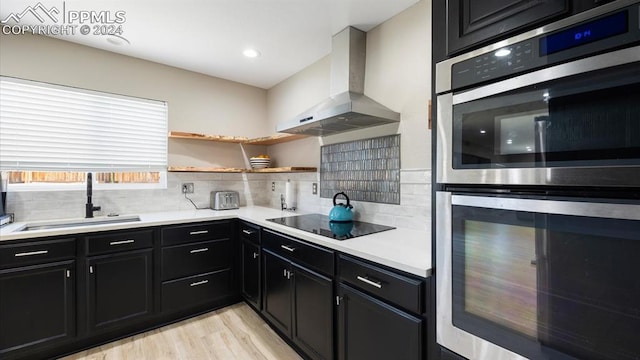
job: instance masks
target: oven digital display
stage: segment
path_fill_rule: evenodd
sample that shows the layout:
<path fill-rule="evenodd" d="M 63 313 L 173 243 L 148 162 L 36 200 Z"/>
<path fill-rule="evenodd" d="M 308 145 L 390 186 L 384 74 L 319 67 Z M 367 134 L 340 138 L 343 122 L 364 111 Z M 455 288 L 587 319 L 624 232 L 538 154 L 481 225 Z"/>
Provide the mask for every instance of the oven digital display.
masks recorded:
<path fill-rule="evenodd" d="M 628 32 L 628 15 L 626 11 L 622 11 L 612 15 L 567 29 L 540 39 L 540 56 L 544 56 L 603 39 Z"/>

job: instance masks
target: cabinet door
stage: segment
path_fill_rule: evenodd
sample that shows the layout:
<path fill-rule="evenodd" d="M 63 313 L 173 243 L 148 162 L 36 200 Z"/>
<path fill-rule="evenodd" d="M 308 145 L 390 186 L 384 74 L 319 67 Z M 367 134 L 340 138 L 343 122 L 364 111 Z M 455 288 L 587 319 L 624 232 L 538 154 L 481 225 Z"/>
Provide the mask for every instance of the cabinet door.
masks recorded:
<path fill-rule="evenodd" d="M 75 337 L 75 309 L 74 260 L 56 263 L 11 269 L 0 271 L 0 355 L 10 351 L 30 346 L 49 343 L 55 341 L 69 339 Z"/>
<path fill-rule="evenodd" d="M 241 283 L 243 297 L 259 310 L 260 308 L 260 247 L 247 240 L 243 239 L 241 243 L 242 249 L 242 285 Z"/>
<path fill-rule="evenodd" d="M 347 286 L 341 283 L 339 291 L 340 298 L 338 323 L 338 359 L 362 359 L 405 359 L 409 360 L 422 359 L 423 353 L 422 345 L 423 339 L 423 320 L 407 313 Z"/>
<path fill-rule="evenodd" d="M 333 307 L 333 283 L 331 279 L 300 267 L 293 264 L 293 318 L 292 337 L 295 343 L 299 346 L 313 359 L 333 359 L 333 328 L 334 322 Z"/>
<path fill-rule="evenodd" d="M 263 308 L 263 313 L 270 322 L 288 336 L 291 336 L 291 316 L 292 312 L 291 307 L 291 270 L 290 263 L 285 259 L 265 250 L 263 253 L 263 267 L 264 285 Z"/>
<path fill-rule="evenodd" d="M 88 302 L 87 309 L 88 325 L 90 330 L 97 330 L 120 325 L 143 318 L 152 313 L 152 249 L 89 258 L 87 262 L 88 276 Z"/>
<path fill-rule="evenodd" d="M 542 0 L 538 1 L 518 0 L 447 0 L 447 18 L 448 55 L 454 54 L 463 49 L 472 47 L 477 44 L 492 39 L 521 28 L 543 22 L 544 20 L 567 12 L 569 9 L 567 0 Z"/>

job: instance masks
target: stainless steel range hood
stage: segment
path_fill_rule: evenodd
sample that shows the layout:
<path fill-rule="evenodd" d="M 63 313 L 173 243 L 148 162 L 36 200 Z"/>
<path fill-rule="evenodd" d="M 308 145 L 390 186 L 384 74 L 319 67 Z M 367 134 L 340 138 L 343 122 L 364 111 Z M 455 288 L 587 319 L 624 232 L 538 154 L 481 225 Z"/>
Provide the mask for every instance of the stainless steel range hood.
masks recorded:
<path fill-rule="evenodd" d="M 276 130 L 280 132 L 318 136 L 325 136 L 358 129 L 392 123 L 400 122 L 400 114 L 389 109 L 364 95 L 364 88 L 366 45 L 366 33 L 352 27 L 348 27 L 332 37 L 330 97 L 324 101 L 291 120 L 277 125 Z"/>

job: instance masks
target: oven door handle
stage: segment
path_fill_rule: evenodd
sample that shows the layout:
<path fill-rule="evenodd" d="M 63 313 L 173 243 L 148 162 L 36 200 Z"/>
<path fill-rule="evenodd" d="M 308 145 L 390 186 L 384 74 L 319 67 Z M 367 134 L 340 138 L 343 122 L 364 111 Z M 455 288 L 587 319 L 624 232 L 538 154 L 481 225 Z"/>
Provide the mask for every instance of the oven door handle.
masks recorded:
<path fill-rule="evenodd" d="M 455 105 L 479 99 L 528 86 L 549 81 L 589 72 L 640 61 L 640 46 L 633 47 L 611 52 L 550 67 L 528 73 L 510 78 L 471 90 L 458 93 L 453 95 L 453 105 Z"/>
<path fill-rule="evenodd" d="M 551 200 L 543 200 L 501 197 L 458 195 L 452 195 L 451 200 L 451 205 L 456 205 L 487 208 L 503 210 L 522 211 L 547 214 L 569 215 L 602 218 L 633 220 L 640 220 L 640 205 L 630 204 L 594 203 Z"/>

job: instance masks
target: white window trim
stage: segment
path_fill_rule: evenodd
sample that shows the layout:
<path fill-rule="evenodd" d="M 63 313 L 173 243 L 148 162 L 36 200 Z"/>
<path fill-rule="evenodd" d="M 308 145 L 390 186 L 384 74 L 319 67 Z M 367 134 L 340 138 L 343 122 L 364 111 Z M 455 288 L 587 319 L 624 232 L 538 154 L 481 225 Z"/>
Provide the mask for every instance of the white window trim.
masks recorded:
<path fill-rule="evenodd" d="M 41 183 L 15 184 L 7 183 L 7 191 L 12 192 L 66 191 L 86 191 L 86 182 L 80 183 Z M 160 178 L 158 183 L 98 183 L 94 172 L 92 190 L 106 191 L 117 190 L 126 190 L 167 189 L 167 171 L 159 171 Z"/>

